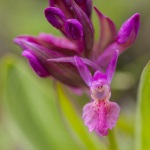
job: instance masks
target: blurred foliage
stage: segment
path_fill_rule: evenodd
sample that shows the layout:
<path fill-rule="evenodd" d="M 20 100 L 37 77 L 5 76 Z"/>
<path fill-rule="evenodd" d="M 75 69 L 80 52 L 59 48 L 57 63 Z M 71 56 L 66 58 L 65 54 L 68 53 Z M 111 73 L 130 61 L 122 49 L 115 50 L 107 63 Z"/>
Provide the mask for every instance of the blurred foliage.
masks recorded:
<path fill-rule="evenodd" d="M 5 115 L 7 114 L 6 118 L 11 117 L 14 121 L 14 123 L 17 123 L 22 133 L 26 138 L 30 144 L 33 144 L 35 150 L 39 150 L 58 149 L 71 149 L 75 150 L 80 149 L 80 146 L 76 140 L 73 140 L 72 135 L 66 129 L 62 122 L 58 109 L 56 99 L 54 95 L 54 91 L 52 87 L 41 81 L 37 80 L 28 70 L 25 64 L 15 58 L 9 56 L 9 57 L 5 59 L 4 65 L 5 69 L 5 90 L 4 95 L 5 93 L 4 100 L 5 100 L 4 107 L 6 111 Z M 23 144 L 18 143 L 18 139 L 16 141 L 19 146 L 25 145 L 24 140 L 19 137 L 15 137 L 23 142 Z M 9 131 L 11 123 L 4 120 L 4 124 L 6 124 Z M 27 149 L 31 149 L 30 147 Z"/>
<path fill-rule="evenodd" d="M 12 1 L 4 0 L 0 0 L 0 18 L 1 22 L 0 27 L 0 54 L 1 58 L 0 63 L 0 119 L 0 149 L 5 150 L 48 150 L 71 149 L 75 150 L 82 149 L 96 149 L 103 150 L 107 149 L 112 150 L 133 150 L 134 146 L 133 144 L 135 141 L 135 150 L 145 150 L 149 149 L 149 114 L 150 116 L 149 108 L 150 104 L 149 97 L 149 85 L 150 87 L 149 78 L 149 63 L 143 73 L 139 90 L 138 107 L 137 111 L 138 113 L 136 120 L 135 119 L 136 96 L 139 79 L 143 68 L 150 58 L 150 44 L 149 40 L 150 30 L 149 28 L 150 24 L 150 1 L 148 0 L 140 1 L 142 0 L 102 0 L 98 1 L 94 0 L 94 5 L 98 7 L 104 14 L 109 16 L 116 24 L 118 30 L 123 22 L 133 14 L 137 12 L 141 13 L 141 26 L 138 37 L 135 44 L 119 57 L 117 70 L 112 84 L 113 92 L 112 99 L 117 101 L 121 107 L 121 114 L 116 127 L 110 133 L 108 137 L 102 138 L 98 137 L 93 133 L 89 133 L 87 129 L 83 124 L 81 117 L 81 111 L 82 107 L 89 99 L 85 96 L 78 97 L 72 96 L 71 102 L 66 92 L 59 84 L 55 85 L 55 89 L 57 86 L 57 91 L 54 91 L 53 84 L 50 79 L 39 79 L 28 66 L 26 62 L 21 58 L 21 49 L 13 43 L 13 38 L 20 34 L 28 34 L 37 35 L 41 32 L 52 33 L 59 36 L 61 34 L 51 26 L 49 24 L 46 20 L 43 12 L 46 7 L 48 7 L 48 0 L 18 0 Z M 95 37 L 98 38 L 99 32 L 99 24 L 95 13 L 94 11 L 92 19 L 95 27 Z M 15 55 L 4 56 L 10 52 Z M 137 132 L 133 132 L 135 128 Z"/>
<path fill-rule="evenodd" d="M 136 116 L 135 129 L 136 129 L 135 136 L 135 150 L 149 150 L 150 146 L 150 137 L 149 139 L 150 131 L 150 127 L 149 129 L 150 123 L 150 118 L 149 120 L 150 112 L 150 62 L 148 62 L 148 63 L 144 69 L 142 74 L 139 87 L 138 96 L 137 112 Z"/>

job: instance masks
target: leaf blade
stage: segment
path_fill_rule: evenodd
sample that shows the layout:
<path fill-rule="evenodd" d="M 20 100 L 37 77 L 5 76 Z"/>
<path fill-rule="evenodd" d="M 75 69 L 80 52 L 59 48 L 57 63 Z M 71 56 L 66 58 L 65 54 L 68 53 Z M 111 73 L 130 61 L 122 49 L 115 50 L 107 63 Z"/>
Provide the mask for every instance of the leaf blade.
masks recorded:
<path fill-rule="evenodd" d="M 150 144 L 150 137 L 149 139 L 150 131 L 150 118 L 149 120 L 150 112 L 150 60 L 144 69 L 141 76 L 138 92 L 138 99 L 137 110 L 135 126 L 135 150 L 149 150 Z"/>
<path fill-rule="evenodd" d="M 54 92 L 52 87 L 44 84 L 43 80 L 37 79 L 34 75 L 30 73 L 29 69 L 26 66 L 21 60 L 16 58 L 11 58 L 14 60 L 11 62 L 6 61 L 5 68 L 6 66 L 5 93 L 5 104 L 9 114 L 13 119 L 17 126 L 19 127 L 23 134 L 31 143 L 37 150 L 46 149 L 56 149 L 61 150 L 63 145 L 64 150 L 70 149 L 77 150 L 81 148 L 73 141 L 69 132 L 67 131 L 62 122 L 54 96 Z"/>

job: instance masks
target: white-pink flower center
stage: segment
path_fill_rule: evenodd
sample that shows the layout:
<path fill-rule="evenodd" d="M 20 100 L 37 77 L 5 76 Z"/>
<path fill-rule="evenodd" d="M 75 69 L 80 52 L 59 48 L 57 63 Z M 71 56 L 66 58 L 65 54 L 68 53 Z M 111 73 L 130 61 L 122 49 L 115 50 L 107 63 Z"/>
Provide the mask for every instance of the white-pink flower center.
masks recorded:
<path fill-rule="evenodd" d="M 91 96 L 93 99 L 94 100 L 103 100 L 108 99 L 109 100 L 111 94 L 109 85 L 105 84 L 98 84 L 100 85 L 96 84 L 97 85 L 93 84 L 95 85 L 91 86 L 90 91 L 91 89 Z"/>

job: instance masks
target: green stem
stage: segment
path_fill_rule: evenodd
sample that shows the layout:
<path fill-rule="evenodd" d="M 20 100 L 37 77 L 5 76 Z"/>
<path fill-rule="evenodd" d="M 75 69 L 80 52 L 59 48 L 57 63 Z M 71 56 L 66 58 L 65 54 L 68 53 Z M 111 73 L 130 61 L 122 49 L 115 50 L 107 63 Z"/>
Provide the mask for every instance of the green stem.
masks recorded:
<path fill-rule="evenodd" d="M 110 131 L 109 132 L 108 138 L 109 142 L 110 145 L 109 150 L 119 150 L 119 149 L 116 136 L 115 131 L 114 129 Z"/>

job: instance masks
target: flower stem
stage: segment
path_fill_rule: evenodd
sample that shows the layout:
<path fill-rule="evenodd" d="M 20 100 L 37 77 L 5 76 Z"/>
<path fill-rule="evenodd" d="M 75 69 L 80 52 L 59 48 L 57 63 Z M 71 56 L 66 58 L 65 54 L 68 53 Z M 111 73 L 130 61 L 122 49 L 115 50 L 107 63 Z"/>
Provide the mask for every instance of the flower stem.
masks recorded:
<path fill-rule="evenodd" d="M 108 137 L 109 143 L 110 145 L 109 150 L 119 150 L 118 143 L 117 144 L 117 139 L 114 128 L 113 130 L 110 131 Z"/>

